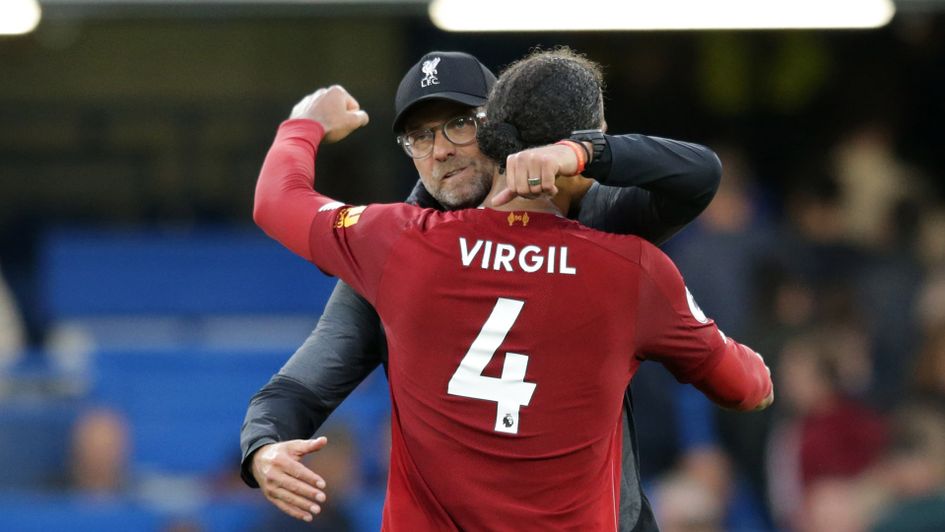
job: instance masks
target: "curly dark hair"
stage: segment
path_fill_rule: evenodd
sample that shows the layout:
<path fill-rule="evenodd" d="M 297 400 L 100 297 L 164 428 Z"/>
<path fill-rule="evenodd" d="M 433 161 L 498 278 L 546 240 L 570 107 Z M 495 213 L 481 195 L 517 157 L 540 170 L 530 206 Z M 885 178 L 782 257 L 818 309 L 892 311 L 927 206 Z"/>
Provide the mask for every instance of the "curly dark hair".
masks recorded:
<path fill-rule="evenodd" d="M 547 51 L 537 51 L 507 67 L 498 79 L 491 92 L 486 107 L 486 120 L 478 132 L 479 147 L 484 154 L 503 165 L 508 155 L 532 147 L 549 144 L 568 137 L 572 130 L 598 128 L 603 122 L 602 90 L 603 80 L 600 65 L 566 47 Z"/>

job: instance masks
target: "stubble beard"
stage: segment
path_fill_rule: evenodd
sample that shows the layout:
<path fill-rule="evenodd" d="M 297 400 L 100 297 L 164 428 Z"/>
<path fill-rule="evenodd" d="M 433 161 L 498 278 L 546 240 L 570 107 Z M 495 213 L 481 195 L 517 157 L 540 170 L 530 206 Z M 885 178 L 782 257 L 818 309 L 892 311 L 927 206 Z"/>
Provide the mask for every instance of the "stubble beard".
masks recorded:
<path fill-rule="evenodd" d="M 436 175 L 437 191 L 430 190 L 432 196 L 447 210 L 453 210 L 476 207 L 482 204 L 492 187 L 492 173 L 481 164 L 474 160 L 470 160 L 459 164 L 455 164 Z M 463 168 L 464 166 L 468 167 L 473 171 L 473 175 L 459 181 L 443 180 L 441 176 L 446 174 L 455 169 Z"/>

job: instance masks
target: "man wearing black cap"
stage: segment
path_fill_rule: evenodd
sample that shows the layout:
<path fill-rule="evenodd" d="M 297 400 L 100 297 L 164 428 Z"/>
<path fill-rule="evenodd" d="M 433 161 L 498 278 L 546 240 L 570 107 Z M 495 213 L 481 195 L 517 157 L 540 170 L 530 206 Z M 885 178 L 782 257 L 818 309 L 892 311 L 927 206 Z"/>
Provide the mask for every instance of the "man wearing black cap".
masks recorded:
<path fill-rule="evenodd" d="M 441 207 L 449 210 L 478 206 L 488 192 L 496 164 L 481 154 L 475 141 L 478 121 L 475 110 L 486 103 L 489 91 L 497 78 L 475 58 L 461 52 L 435 52 L 425 56 L 402 80 L 395 97 L 395 117 L 393 128 L 399 143 L 417 168 L 423 187 Z M 422 127 L 429 124 L 440 124 L 440 132 Z M 436 134 L 441 132 L 447 141 L 435 142 Z"/>
<path fill-rule="evenodd" d="M 386 343 L 375 311 L 346 284 L 339 282 L 311 336 L 271 381 L 253 397 L 241 432 L 243 478 L 252 488 L 264 484 L 267 497 L 282 510 L 297 517 L 311 516 L 324 497 L 287 492 L 279 496 L 281 484 L 300 475 L 298 459 L 324 445 L 307 440 L 346 396 L 381 363 L 386 364 Z M 663 242 L 693 219 L 711 202 L 722 172 L 716 154 L 703 146 L 641 135 L 612 136 L 592 131 L 575 134 L 593 154 L 583 175 L 594 179 L 583 181 L 569 214 L 588 226 L 612 232 L 637 234 L 655 243 Z M 472 56 L 457 52 L 428 52 L 404 76 L 396 96 L 394 130 L 404 151 L 412 158 L 421 178 L 407 202 L 447 210 L 479 205 L 489 191 L 495 164 L 480 152 L 474 136 L 479 123 L 476 108 L 484 104 L 496 77 Z M 628 392 L 625 405 L 623 480 L 621 495 L 620 530 L 654 530 L 655 526 L 649 506 L 639 487 Z"/>

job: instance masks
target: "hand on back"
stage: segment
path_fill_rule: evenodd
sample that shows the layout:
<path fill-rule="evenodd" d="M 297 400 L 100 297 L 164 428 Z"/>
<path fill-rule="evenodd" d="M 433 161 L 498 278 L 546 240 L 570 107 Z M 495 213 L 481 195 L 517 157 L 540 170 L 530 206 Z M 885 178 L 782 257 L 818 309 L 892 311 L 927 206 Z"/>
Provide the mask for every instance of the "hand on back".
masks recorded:
<path fill-rule="evenodd" d="M 302 462 L 302 458 L 327 446 L 327 438 L 321 437 L 312 440 L 292 440 L 263 446 L 256 451 L 252 459 L 252 472 L 265 497 L 283 512 L 293 517 L 306 521 L 311 521 L 314 515 L 321 512 L 320 504 L 327 500 L 324 491 L 326 485 L 323 478 L 306 467 Z"/>

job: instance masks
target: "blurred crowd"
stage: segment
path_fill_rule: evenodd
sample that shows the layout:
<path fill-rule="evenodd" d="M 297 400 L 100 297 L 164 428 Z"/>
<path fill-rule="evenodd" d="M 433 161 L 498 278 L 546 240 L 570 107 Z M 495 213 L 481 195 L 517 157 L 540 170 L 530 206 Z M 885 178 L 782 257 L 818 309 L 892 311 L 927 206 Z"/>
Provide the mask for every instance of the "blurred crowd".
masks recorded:
<path fill-rule="evenodd" d="M 942 176 L 928 175 L 897 156 L 888 126 L 872 121 L 848 132 L 828 152 L 826 165 L 813 175 L 795 175 L 782 202 L 774 202 L 743 151 L 735 144 L 716 146 L 725 167 L 720 191 L 705 213 L 666 249 L 680 268 L 693 295 L 724 332 L 755 347 L 766 359 L 775 379 L 776 401 L 771 410 L 746 416 L 713 410 L 702 398 L 659 374 L 660 386 L 648 384 L 649 374 L 638 375 L 635 384 L 643 470 L 651 485 L 650 492 L 665 532 L 773 529 L 824 532 L 945 530 L 945 207 L 932 186 Z M 647 410 L 674 412 L 676 425 L 667 429 L 664 416 Z"/>
<path fill-rule="evenodd" d="M 776 385 L 776 405 L 768 411 L 746 415 L 720 411 L 689 387 L 679 385 L 658 365 L 643 365 L 633 384 L 643 477 L 664 532 L 796 530 L 806 532 L 865 532 L 945 530 L 945 206 L 930 187 L 934 178 L 896 156 L 889 130 L 881 123 L 869 123 L 851 131 L 829 150 L 829 164 L 812 175 L 797 175 L 784 197 L 776 201 L 752 167 L 749 155 L 733 141 L 714 145 L 725 167 L 721 188 L 705 214 L 664 247 L 681 270 L 693 295 L 724 332 L 756 348 L 771 366 Z M 384 487 L 384 471 L 365 474 L 359 454 L 378 452 L 362 449 L 343 421 L 327 427 L 331 445 L 309 463 L 329 482 L 331 500 L 312 528 L 263 505 L 258 516 L 259 530 L 362 530 L 374 526 Z M 74 420 L 69 447 L 69 469 L 53 488 L 91 494 L 141 493 L 160 488 L 137 484 L 130 473 L 128 421 L 107 406 L 88 409 Z M 0 360 L 9 366 L 24 347 L 23 324 L 10 293 L 0 284 Z M 199 481 L 211 492 L 250 500 L 255 497 L 237 478 L 235 469 Z M 173 530 L 203 530 L 199 522 L 172 522 Z"/>
<path fill-rule="evenodd" d="M 720 410 L 654 364 L 644 364 L 632 383 L 642 476 L 663 532 L 912 532 L 945 530 L 945 191 L 940 140 L 945 22 L 924 25 L 910 18 L 875 38 L 859 33 L 718 34 L 575 37 L 572 45 L 608 65 L 608 120 L 617 132 L 640 132 L 699 141 L 716 150 L 724 165 L 721 189 L 705 213 L 663 247 L 679 267 L 695 300 L 726 334 L 758 350 L 765 358 L 775 381 L 775 404 L 763 413 L 737 414 Z M 41 357 L 29 350 L 49 339 L 31 290 L 34 240 L 51 223 L 247 224 L 255 173 L 288 97 L 325 75 L 324 83 L 353 79 L 381 124 L 402 68 L 392 58 L 413 58 L 431 47 L 468 49 L 497 67 L 534 43 L 532 35 L 455 38 L 414 23 L 394 32 L 388 20 L 358 20 L 329 32 L 314 32 L 308 19 L 286 31 L 198 21 L 187 27 L 181 50 L 169 46 L 161 30 L 154 41 L 118 38 L 151 27 L 136 20 L 90 44 L 80 39 L 74 56 L 56 41 L 86 35 L 69 27 L 40 44 L 21 44 L 22 57 L 10 51 L 4 69 L 55 58 L 47 75 L 11 77 L 17 89 L 3 99 L 3 117 L 16 124 L 0 150 L 4 170 L 21 178 L 1 181 L 0 243 L 19 302 L 0 275 L 0 414 L 18 397 L 44 394 L 74 401 L 83 393 L 57 381 L 32 387 L 17 380 Z M 56 478 L 20 488 L 101 499 L 129 496 L 173 506 L 178 499 L 223 498 L 253 509 L 226 522 L 222 530 L 376 530 L 385 486 L 386 442 L 367 438 L 343 413 L 324 427 L 331 443 L 310 462 L 328 481 L 329 502 L 311 526 L 286 518 L 238 478 L 238 420 L 233 421 L 231 467 L 194 479 L 143 479 L 134 465 L 133 423 L 111 404 L 82 404 L 63 431 L 40 434 L 0 433 L 0 458 L 8 467 L 64 437 L 67 460 Z M 414 183 L 415 175 L 382 126 L 324 156 L 325 174 L 362 173 L 349 181 L 370 184 L 349 194 L 351 183 L 333 184 L 345 199 L 392 200 Z M 66 91 L 75 106 L 48 106 L 58 92 L 20 105 L 19 87 L 94 87 L 125 75 L 131 104 L 115 107 L 110 91 L 97 98 Z M 234 73 L 224 83 L 200 68 L 219 62 L 211 52 L 243 41 L 251 50 L 219 70 Z M 178 92 L 189 96 L 198 82 L 207 83 L 205 102 L 151 91 L 179 70 Z M 103 61 L 84 84 L 86 69 L 59 67 L 105 56 L 138 42 L 122 61 Z M 186 516 L 161 523 L 161 530 L 193 531 L 222 529 Z M 368 68 L 352 67 L 345 38 L 354 39 L 363 58 L 378 56 Z M 842 116 L 878 110 L 874 118 L 838 125 Z M 296 51 L 327 47 L 303 65 Z M 0 526 L 19 498 L 0 508 Z M 715 125 L 730 137 L 711 139 Z M 191 54 L 203 59 L 202 67 L 190 66 Z M 897 127 L 886 118 L 902 110 Z M 387 84 L 374 79 L 386 68 Z M 2 497 L 13 480 L 0 483 Z"/>

